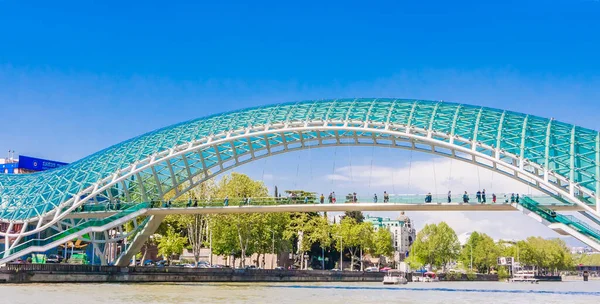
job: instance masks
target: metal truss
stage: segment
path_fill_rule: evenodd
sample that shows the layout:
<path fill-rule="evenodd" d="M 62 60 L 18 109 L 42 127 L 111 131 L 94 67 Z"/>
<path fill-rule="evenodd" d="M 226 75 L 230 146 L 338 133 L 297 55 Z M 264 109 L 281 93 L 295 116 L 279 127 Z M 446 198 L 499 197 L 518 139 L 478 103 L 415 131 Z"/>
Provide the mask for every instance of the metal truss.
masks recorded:
<path fill-rule="evenodd" d="M 598 132 L 548 119 L 508 111 L 443 102 L 391 99 L 353 99 L 300 102 L 261 107 L 221 114 L 182 123 L 145 134 L 109 148 L 62 168 L 30 175 L 0 175 L 0 221 L 12 224 L 24 224 L 22 231 L 0 230 L 0 236 L 15 238 L 31 235 L 52 227 L 75 209 L 88 202 L 141 201 L 160 199 L 168 192 L 178 197 L 194 186 L 229 169 L 262 158 L 303 149 L 332 146 L 377 146 L 416 150 L 461 160 L 498 172 L 542 191 L 577 204 L 590 213 L 600 216 L 600 197 L 596 191 L 600 186 L 600 140 Z"/>

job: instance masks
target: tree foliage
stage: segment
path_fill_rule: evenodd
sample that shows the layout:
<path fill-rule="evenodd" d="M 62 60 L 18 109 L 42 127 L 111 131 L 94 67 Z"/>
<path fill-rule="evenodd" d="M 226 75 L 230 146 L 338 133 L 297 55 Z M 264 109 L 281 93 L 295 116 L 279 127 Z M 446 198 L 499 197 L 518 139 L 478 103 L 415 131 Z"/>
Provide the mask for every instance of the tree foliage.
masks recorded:
<path fill-rule="evenodd" d="M 504 244 L 503 256 L 511 256 L 522 265 L 534 266 L 538 269 L 545 269 L 550 271 L 570 269 L 574 266 L 575 262 L 572 255 L 563 240 L 557 239 L 553 239 L 549 240 L 539 237 L 530 237 L 525 240 L 517 242 L 514 244 Z"/>
<path fill-rule="evenodd" d="M 457 259 L 460 251 L 460 246 L 456 234 L 452 228 L 448 226 L 444 221 L 438 224 L 428 224 L 419 232 L 413 245 L 411 257 L 414 264 L 418 263 L 424 265 L 428 264 L 438 268 L 441 267 L 445 267 L 448 263 Z"/>
<path fill-rule="evenodd" d="M 472 260 L 474 269 L 481 273 L 489 273 L 497 264 L 497 259 L 500 255 L 501 252 L 499 246 L 495 244 L 494 240 L 489 236 L 483 233 L 473 232 L 463 247 L 460 255 L 460 259 L 464 265 L 470 265 Z"/>
<path fill-rule="evenodd" d="M 173 226 L 169 226 L 165 235 L 160 235 L 157 237 L 158 249 L 158 253 L 163 256 L 166 260 L 170 262 L 172 256 L 178 254 L 182 254 L 183 250 L 186 243 L 186 238 L 177 233 Z"/>
<path fill-rule="evenodd" d="M 381 260 L 381 257 L 392 257 L 394 252 L 393 241 L 393 234 L 388 229 L 380 228 L 374 233 L 373 238 L 372 246 L 370 249 L 370 253 L 375 257 L 380 258 L 379 261 Z"/>

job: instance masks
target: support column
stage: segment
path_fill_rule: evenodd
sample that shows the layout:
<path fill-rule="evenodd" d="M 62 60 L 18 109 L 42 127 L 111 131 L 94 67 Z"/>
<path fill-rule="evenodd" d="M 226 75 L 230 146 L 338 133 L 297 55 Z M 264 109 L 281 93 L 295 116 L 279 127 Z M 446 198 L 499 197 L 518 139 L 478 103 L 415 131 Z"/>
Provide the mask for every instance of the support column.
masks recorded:
<path fill-rule="evenodd" d="M 160 224 L 167 215 L 152 215 L 149 220 L 146 224 L 144 228 L 136 235 L 125 252 L 120 255 L 117 259 L 114 264 L 117 266 L 128 266 L 132 258 L 136 253 L 140 251 L 142 247 L 150 236 L 156 231 Z"/>
<path fill-rule="evenodd" d="M 596 138 L 596 159 L 595 163 L 596 167 L 595 177 L 596 181 L 595 193 L 596 209 L 596 215 L 600 217 L 600 132 L 599 132 Z"/>
<path fill-rule="evenodd" d="M 5 247 L 4 254 L 3 258 L 4 258 L 8 257 L 10 250 L 9 252 L 10 246 L 10 237 L 6 236 L 5 239 Z M 14 223 L 11 222 L 8 227 L 6 231 L 7 234 L 10 234 L 12 230 Z"/>

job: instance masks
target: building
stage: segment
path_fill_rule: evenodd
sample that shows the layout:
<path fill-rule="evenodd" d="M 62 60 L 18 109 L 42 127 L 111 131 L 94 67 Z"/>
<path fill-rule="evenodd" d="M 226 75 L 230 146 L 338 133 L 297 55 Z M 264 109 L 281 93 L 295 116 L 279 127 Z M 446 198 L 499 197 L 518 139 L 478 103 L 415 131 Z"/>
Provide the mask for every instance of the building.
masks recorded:
<path fill-rule="evenodd" d="M 393 236 L 393 241 L 395 261 L 398 262 L 403 261 L 408 255 L 412 244 L 416 237 L 416 231 L 413 227 L 410 218 L 403 213 L 395 220 L 390 219 L 390 218 L 374 217 L 367 215 L 364 220 L 364 221 L 372 224 L 375 230 L 383 228 L 389 229 Z"/>
<path fill-rule="evenodd" d="M 33 173 L 57 168 L 62 166 L 67 165 L 67 163 L 37 158 L 27 156 L 19 155 L 18 159 L 15 159 L 9 152 L 9 157 L 0 159 L 0 174 L 20 174 Z"/>

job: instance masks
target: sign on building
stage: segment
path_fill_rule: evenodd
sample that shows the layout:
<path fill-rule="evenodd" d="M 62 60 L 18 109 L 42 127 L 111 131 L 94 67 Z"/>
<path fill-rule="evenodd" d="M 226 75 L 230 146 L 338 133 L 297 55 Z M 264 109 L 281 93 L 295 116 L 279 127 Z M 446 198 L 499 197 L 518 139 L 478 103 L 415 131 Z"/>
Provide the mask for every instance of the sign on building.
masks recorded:
<path fill-rule="evenodd" d="M 27 170 L 36 171 L 41 171 L 54 169 L 68 164 L 66 163 L 60 162 L 42 159 L 25 156 L 20 155 L 18 164 L 19 168 Z"/>

